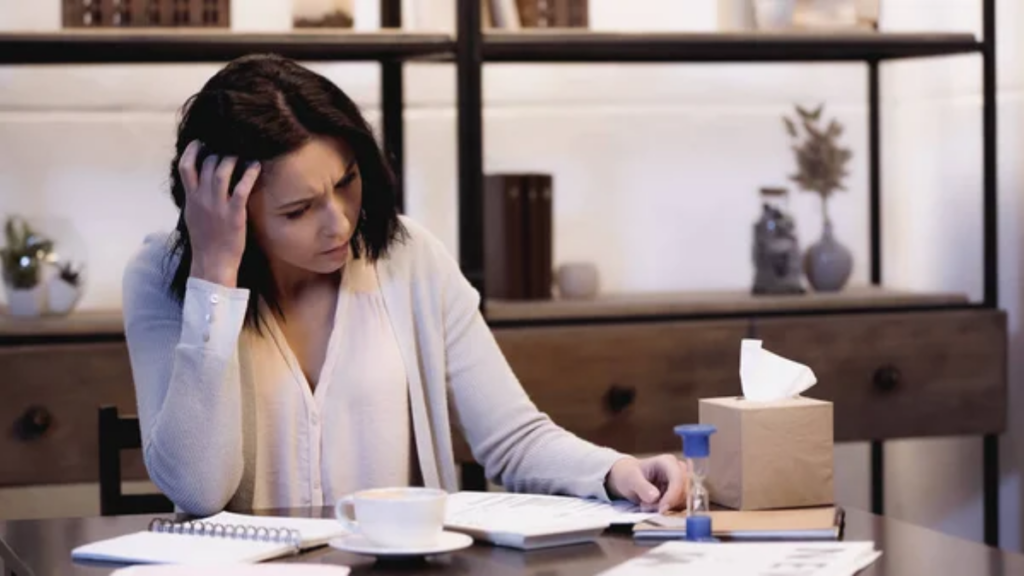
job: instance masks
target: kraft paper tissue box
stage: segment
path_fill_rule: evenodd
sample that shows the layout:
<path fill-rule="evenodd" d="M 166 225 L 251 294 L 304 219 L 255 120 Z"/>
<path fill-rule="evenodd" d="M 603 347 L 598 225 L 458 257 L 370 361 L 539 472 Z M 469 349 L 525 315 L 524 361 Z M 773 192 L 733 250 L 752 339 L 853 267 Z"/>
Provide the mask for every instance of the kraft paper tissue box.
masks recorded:
<path fill-rule="evenodd" d="M 711 436 L 708 485 L 712 502 L 730 508 L 742 510 L 772 509 L 827 505 L 834 503 L 833 470 L 833 403 L 799 395 L 817 382 L 808 367 L 762 350 L 760 341 L 744 340 L 741 355 L 741 381 L 745 396 L 703 399 L 699 400 L 699 422 L 716 426 L 717 432 Z"/>

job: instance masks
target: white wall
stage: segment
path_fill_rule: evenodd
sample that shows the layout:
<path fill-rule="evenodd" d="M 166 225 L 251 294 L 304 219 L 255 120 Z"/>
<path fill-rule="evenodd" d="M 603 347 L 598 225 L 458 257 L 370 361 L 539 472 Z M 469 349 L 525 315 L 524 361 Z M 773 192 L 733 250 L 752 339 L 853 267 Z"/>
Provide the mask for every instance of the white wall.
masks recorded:
<path fill-rule="evenodd" d="M 485 165 L 487 170 L 547 170 L 556 174 L 555 260 L 588 259 L 597 263 L 609 290 L 744 289 L 750 284 L 749 231 L 758 210 L 757 188 L 785 183 L 793 162 L 780 119 L 795 104 L 827 103 L 827 112 L 847 124 L 846 141 L 854 150 L 848 189 L 831 204 L 839 238 L 855 252 L 855 283 L 867 282 L 866 70 L 861 64 L 487 66 L 485 73 Z M 0 214 L 17 212 L 72 220 L 90 257 L 89 286 L 83 308 L 117 307 L 120 302 L 120 274 L 125 261 L 146 233 L 174 225 L 166 184 L 176 109 L 216 69 L 216 65 L 0 67 Z M 980 59 L 974 55 L 886 65 L 883 73 L 884 273 L 888 283 L 912 288 L 962 290 L 979 299 L 981 294 L 981 204 Z M 980 445 L 977 439 L 890 442 L 887 454 L 887 498 L 891 514 L 970 538 L 981 539 Z M 408 209 L 456 251 L 455 78 L 451 65 L 425 64 L 407 67 L 407 153 Z M 1023 206 L 1016 196 L 1024 179 L 1014 158 L 1023 152 L 1024 102 L 1021 98 L 1024 9 L 1017 0 L 999 0 L 1000 270 L 1002 304 L 1011 314 L 1011 415 L 1020 405 L 1021 364 L 1014 353 L 1021 343 Z M 980 30 L 980 0 L 894 0 L 883 2 L 883 26 L 888 29 Z M 1003 545 L 1021 549 L 1019 460 L 1022 430 L 1011 418 L 1011 432 L 1003 444 Z M 374 64 L 315 65 L 356 98 L 375 124 L 378 120 L 378 70 Z M 867 449 L 858 445 L 837 447 L 838 491 L 845 504 L 868 507 Z M 821 227 L 816 197 L 796 192 L 792 199 L 803 243 L 813 242 Z M 27 3 L 17 3 L 24 23 L 39 20 Z"/>

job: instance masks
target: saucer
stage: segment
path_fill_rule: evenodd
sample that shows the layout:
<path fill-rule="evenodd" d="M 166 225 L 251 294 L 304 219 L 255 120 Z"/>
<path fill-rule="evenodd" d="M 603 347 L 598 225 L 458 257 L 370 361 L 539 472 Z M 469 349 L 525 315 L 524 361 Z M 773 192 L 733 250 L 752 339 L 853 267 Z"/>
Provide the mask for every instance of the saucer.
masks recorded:
<path fill-rule="evenodd" d="M 473 538 L 462 533 L 443 531 L 434 545 L 423 547 L 398 548 L 381 546 L 370 541 L 364 536 L 357 533 L 349 534 L 334 538 L 328 544 L 333 548 L 346 552 L 383 557 L 405 557 L 434 555 L 447 553 L 467 548 L 473 544 Z"/>

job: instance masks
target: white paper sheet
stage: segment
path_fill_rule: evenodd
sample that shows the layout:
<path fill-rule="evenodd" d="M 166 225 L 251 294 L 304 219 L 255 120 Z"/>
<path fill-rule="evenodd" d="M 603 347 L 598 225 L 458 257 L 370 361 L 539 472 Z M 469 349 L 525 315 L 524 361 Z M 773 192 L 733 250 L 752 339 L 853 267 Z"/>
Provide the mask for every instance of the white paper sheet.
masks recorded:
<path fill-rule="evenodd" d="M 874 542 L 827 542 L 731 543 L 702 543 L 679 541 L 662 544 L 642 555 L 603 572 L 598 576 L 649 576 L 680 573 L 689 576 L 776 576 L 780 574 L 798 574 L 802 576 L 852 576 L 875 561 L 882 554 L 874 549 Z"/>
<path fill-rule="evenodd" d="M 447 503 L 447 523 L 467 525 L 496 524 L 551 523 L 602 520 L 611 525 L 620 524 L 635 524 L 656 515 L 652 513 L 642 513 L 639 507 L 628 501 L 619 501 L 612 504 L 595 500 L 556 496 L 490 492 L 459 492 L 449 496 Z"/>

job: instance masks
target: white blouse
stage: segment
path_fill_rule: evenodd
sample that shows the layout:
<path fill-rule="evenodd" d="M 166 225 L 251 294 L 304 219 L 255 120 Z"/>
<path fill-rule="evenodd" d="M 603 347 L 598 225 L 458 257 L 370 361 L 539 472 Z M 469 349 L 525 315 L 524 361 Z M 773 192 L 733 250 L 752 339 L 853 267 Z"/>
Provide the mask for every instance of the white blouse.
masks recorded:
<path fill-rule="evenodd" d="M 256 433 L 267 439 L 256 443 L 253 507 L 332 505 L 337 498 L 361 489 L 382 486 L 408 486 L 413 480 L 412 440 L 406 375 L 397 341 L 388 319 L 374 266 L 363 259 L 349 261 L 344 270 L 338 297 L 335 321 L 316 389 L 312 389 L 276 320 L 264 303 L 260 308 L 267 327 L 260 336 L 251 330 L 242 331 L 255 393 Z"/>

